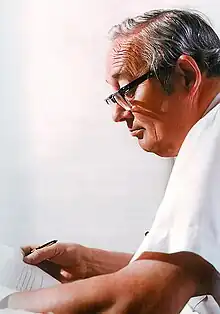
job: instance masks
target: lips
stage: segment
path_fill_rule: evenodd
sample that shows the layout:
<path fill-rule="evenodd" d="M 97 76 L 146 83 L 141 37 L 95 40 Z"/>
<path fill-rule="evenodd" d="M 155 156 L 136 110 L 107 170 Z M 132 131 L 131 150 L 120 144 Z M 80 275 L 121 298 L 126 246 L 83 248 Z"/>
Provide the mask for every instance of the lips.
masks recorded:
<path fill-rule="evenodd" d="M 144 132 L 144 128 L 138 128 L 140 129 L 136 129 L 130 130 L 131 135 L 134 136 L 140 137 L 143 133 Z"/>

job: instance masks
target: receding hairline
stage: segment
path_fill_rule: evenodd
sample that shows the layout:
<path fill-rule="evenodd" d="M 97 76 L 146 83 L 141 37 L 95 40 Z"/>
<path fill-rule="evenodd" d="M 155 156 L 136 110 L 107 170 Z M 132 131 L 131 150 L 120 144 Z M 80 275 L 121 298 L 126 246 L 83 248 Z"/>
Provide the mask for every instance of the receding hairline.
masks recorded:
<path fill-rule="evenodd" d="M 111 40 L 111 45 L 112 43 L 111 49 L 109 53 L 113 54 L 114 53 L 118 55 L 120 59 L 121 56 L 123 65 L 120 70 L 112 73 L 111 77 L 118 80 L 125 78 L 134 79 L 145 73 L 149 67 L 143 57 L 142 59 L 142 53 L 143 47 L 140 38 L 136 35 L 140 32 L 143 27 L 142 27 L 137 31 L 126 36 L 121 36 Z"/>
<path fill-rule="evenodd" d="M 155 9 L 147 11 L 142 14 L 137 15 L 133 17 L 129 17 L 125 18 L 122 22 L 114 25 L 109 29 L 108 33 L 108 37 L 110 40 L 114 40 L 118 37 L 125 37 L 133 34 L 136 35 L 144 28 L 150 24 L 156 21 L 157 21 L 167 15 L 174 15 L 178 13 L 181 13 L 190 15 L 200 19 L 205 23 L 211 27 L 213 27 L 213 26 L 210 19 L 209 19 L 207 15 L 200 11 L 195 9 L 185 8 L 187 9 L 175 8 L 171 8 L 169 9 Z M 153 15 L 147 17 L 147 15 L 151 15 L 149 14 Z M 120 29 L 120 32 L 117 30 Z"/>
<path fill-rule="evenodd" d="M 133 37 L 134 41 L 133 46 L 135 47 L 138 42 L 140 49 L 137 49 L 138 53 L 138 58 L 144 61 L 146 70 L 153 71 L 162 84 L 164 88 L 168 93 L 172 93 L 172 77 L 178 58 L 182 55 L 188 55 L 194 58 L 198 65 L 202 73 L 206 73 L 207 77 L 220 76 L 220 40 L 217 34 L 214 30 L 207 16 L 199 11 L 188 9 L 164 9 L 160 10 L 152 10 L 132 18 L 128 18 L 111 28 L 109 32 L 109 38 L 113 43 L 118 37 L 126 41 L 128 37 Z M 139 38 L 139 43 L 136 39 Z"/>

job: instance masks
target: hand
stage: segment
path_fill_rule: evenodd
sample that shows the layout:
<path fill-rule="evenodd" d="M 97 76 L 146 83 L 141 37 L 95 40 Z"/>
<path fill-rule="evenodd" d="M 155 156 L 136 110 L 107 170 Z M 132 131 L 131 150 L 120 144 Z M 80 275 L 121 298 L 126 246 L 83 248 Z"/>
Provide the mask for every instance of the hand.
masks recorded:
<path fill-rule="evenodd" d="M 186 303 L 194 294 L 196 290 L 196 284 L 180 267 L 165 262 L 149 260 L 140 260 L 132 263 L 121 270 L 113 274 L 98 276 L 62 285 L 47 289 L 43 289 L 36 291 L 19 293 L 12 295 L 9 301 L 9 307 L 30 310 L 34 312 L 51 312 L 54 314 L 93 314 L 97 313 L 108 314 L 113 313 L 134 314 L 159 314 L 164 313 L 175 314 L 180 313 Z"/>
<path fill-rule="evenodd" d="M 50 246 L 35 250 L 34 249 L 38 246 L 27 246 L 22 248 L 25 256 L 24 261 L 29 264 L 38 265 L 38 266 L 63 283 L 71 282 L 78 279 L 85 279 L 87 270 L 86 262 L 86 258 L 89 256 L 90 252 L 89 248 L 84 247 L 78 244 L 57 243 Z M 30 252 L 33 250 L 34 250 L 31 254 Z"/>

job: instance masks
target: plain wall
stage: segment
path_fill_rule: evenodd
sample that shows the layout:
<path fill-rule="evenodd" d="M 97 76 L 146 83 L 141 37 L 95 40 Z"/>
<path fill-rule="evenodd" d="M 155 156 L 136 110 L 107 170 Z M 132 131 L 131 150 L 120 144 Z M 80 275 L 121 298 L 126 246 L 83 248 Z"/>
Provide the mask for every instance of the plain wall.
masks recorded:
<path fill-rule="evenodd" d="M 0 242 L 12 245 L 43 242 L 55 238 L 62 241 L 77 242 L 90 246 L 127 251 L 134 251 L 142 240 L 145 231 L 149 229 L 158 206 L 163 196 L 172 166 L 172 160 L 160 158 L 141 150 L 136 139 L 130 137 L 125 125 L 112 123 L 110 110 L 102 100 L 111 92 L 105 81 L 105 59 L 107 47 L 107 33 L 110 27 L 125 18 L 154 8 L 165 7 L 189 7 L 186 1 L 125 1 L 107 0 L 103 1 L 79 0 L 0 0 L 0 80 L 0 103 L 1 107 L 0 120 Z M 200 9 L 211 18 L 216 29 L 220 29 L 216 7 L 217 1 L 190 1 L 190 7 Z"/>

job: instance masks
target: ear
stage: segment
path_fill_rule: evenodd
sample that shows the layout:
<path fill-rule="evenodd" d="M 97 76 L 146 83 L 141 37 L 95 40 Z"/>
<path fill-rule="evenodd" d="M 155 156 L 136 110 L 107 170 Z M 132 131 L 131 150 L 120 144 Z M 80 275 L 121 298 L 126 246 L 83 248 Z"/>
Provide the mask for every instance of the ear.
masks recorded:
<path fill-rule="evenodd" d="M 192 97 L 196 93 L 201 83 L 202 77 L 201 72 L 196 62 L 191 56 L 185 55 L 181 55 L 177 61 L 176 67 L 176 71 L 180 73 L 184 78 L 184 81 L 185 87 L 189 92 Z"/>

